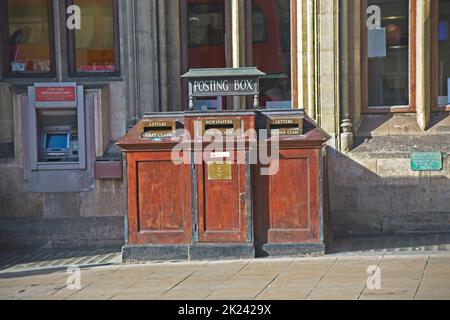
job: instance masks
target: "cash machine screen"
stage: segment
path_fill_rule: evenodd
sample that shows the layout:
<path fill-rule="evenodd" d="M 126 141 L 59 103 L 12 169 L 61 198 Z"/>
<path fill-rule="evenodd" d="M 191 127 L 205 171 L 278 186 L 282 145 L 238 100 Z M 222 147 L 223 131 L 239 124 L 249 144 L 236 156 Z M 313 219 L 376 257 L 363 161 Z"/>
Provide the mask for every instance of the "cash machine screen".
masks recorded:
<path fill-rule="evenodd" d="M 68 149 L 69 147 L 69 135 L 67 134 L 47 134 L 46 141 L 46 149 Z"/>
<path fill-rule="evenodd" d="M 43 128 L 43 136 L 41 146 L 41 162 L 75 162 L 79 161 L 78 132 L 77 128 L 73 126 L 48 126 Z"/>

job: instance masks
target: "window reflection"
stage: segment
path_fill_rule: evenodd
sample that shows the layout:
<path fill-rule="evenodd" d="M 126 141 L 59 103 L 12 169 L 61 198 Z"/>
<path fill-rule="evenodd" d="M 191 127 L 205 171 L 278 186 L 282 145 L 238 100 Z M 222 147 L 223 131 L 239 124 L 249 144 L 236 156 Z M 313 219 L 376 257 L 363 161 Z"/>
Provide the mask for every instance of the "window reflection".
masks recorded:
<path fill-rule="evenodd" d="M 11 72 L 15 74 L 20 73 L 46 73 L 51 71 L 49 31 L 48 3 L 47 0 L 37 0 L 33 1 L 21 0 L 8 0 L 8 21 L 9 37 L 8 41 L 9 49 L 9 67 Z"/>
<path fill-rule="evenodd" d="M 225 51 L 225 4 L 224 0 L 201 1 L 197 0 L 187 0 L 187 7 L 188 41 L 188 68 L 217 68 L 226 66 Z"/>
<path fill-rule="evenodd" d="M 409 105 L 409 0 L 379 0 L 375 1 L 368 1 L 368 5 L 377 5 L 381 8 L 382 22 L 381 28 L 368 30 L 368 103 L 369 107 L 394 106 L 405 106 Z"/>
<path fill-rule="evenodd" d="M 292 108 L 290 70 L 291 70 L 290 49 L 290 0 L 253 0 L 252 9 L 253 62 L 253 65 L 257 67 L 268 75 L 260 80 L 261 90 L 261 106 L 269 108 Z"/>
<path fill-rule="evenodd" d="M 112 72 L 116 71 L 116 60 L 114 26 L 114 12 L 112 0 L 74 0 L 74 4 L 80 6 L 81 12 L 81 30 L 75 30 L 75 57 L 76 71 L 83 72 Z"/>
<path fill-rule="evenodd" d="M 438 29 L 439 51 L 439 62 L 438 66 L 439 70 L 439 105 L 450 105 L 448 90 L 450 83 L 450 48 L 449 35 L 450 13 L 450 0 L 440 0 L 439 5 L 439 22 Z"/>
<path fill-rule="evenodd" d="M 187 0 L 187 21 L 188 51 L 187 68 L 221 68 L 226 67 L 225 38 L 226 31 L 225 22 L 225 0 Z M 195 108 L 199 110 L 220 110 L 228 108 L 224 97 L 210 97 L 208 98 L 197 98 L 195 102 Z"/>

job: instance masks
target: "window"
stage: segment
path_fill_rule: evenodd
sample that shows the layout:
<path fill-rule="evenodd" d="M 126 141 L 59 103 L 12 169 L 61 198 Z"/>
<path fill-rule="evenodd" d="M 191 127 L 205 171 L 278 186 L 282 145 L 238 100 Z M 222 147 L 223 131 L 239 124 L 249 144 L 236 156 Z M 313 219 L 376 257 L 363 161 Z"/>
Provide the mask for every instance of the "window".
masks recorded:
<path fill-rule="evenodd" d="M 240 62 L 242 66 L 256 67 L 267 74 L 260 82 L 260 105 L 264 108 L 292 108 L 291 87 L 291 15 L 290 6 L 291 0 L 249 0 L 239 4 L 239 9 L 244 17 L 244 22 L 240 24 L 241 34 L 240 52 L 245 52 L 245 57 L 240 56 Z M 219 68 L 232 66 L 232 21 L 231 17 L 232 1 L 220 0 L 181 0 L 182 52 L 183 57 L 182 70 L 186 72 L 191 68 Z M 200 102 L 204 105 L 210 104 L 214 107 L 225 108 L 231 105 L 231 100 L 227 98 Z M 251 102 L 248 98 L 247 108 L 252 108 Z M 187 94 L 187 86 L 185 82 L 183 91 Z"/>
<path fill-rule="evenodd" d="M 192 68 L 214 68 L 231 67 L 231 37 L 231 26 L 230 11 L 231 1 L 225 0 L 180 0 L 181 14 L 181 25 L 182 67 L 183 73 Z M 196 98 L 195 108 L 203 110 L 208 109 L 213 109 L 217 110 L 226 109 L 228 104 L 225 97 Z M 184 108 L 187 108 L 187 82 L 183 80 L 183 90 L 185 98 L 183 101 Z"/>
<path fill-rule="evenodd" d="M 69 31 L 69 42 L 70 70 L 72 75 L 77 75 L 88 76 L 92 74 L 96 74 L 111 75 L 118 74 L 119 70 L 117 11 L 116 1 L 112 0 L 73 0 L 68 3 L 78 5 L 81 10 L 81 29 L 77 30 Z"/>
<path fill-rule="evenodd" d="M 5 0 L 0 2 L 1 18 L 3 22 L 4 73 L 8 76 L 20 77 L 21 76 L 39 76 L 46 75 L 51 76 L 54 72 L 53 46 L 52 31 L 52 10 L 51 1 L 43 0 L 28 1 L 26 0 Z"/>
<path fill-rule="evenodd" d="M 440 0 L 439 3 L 437 25 L 437 33 L 433 38 L 437 40 L 438 52 L 438 61 L 437 65 L 438 73 L 438 105 L 443 107 L 450 105 L 449 93 L 450 81 L 450 42 L 449 35 L 450 13 L 450 0 Z"/>
<path fill-rule="evenodd" d="M 260 99 L 261 107 L 272 108 L 292 108 L 291 95 L 291 85 L 290 76 L 291 72 L 290 21 L 290 0 L 253 0 L 252 7 L 252 65 L 256 67 L 267 74 L 260 82 Z"/>
<path fill-rule="evenodd" d="M 226 67 L 225 40 L 225 0 L 209 1 L 187 0 L 187 21 L 188 49 L 187 66 L 186 70 L 190 68 L 211 68 Z"/>
<path fill-rule="evenodd" d="M 365 108 L 365 112 L 405 111 L 413 111 L 414 98 L 412 94 L 416 91 L 410 86 L 415 82 L 411 80 L 415 75 L 412 61 L 414 45 L 410 45 L 415 38 L 412 18 L 415 14 L 414 9 L 409 0 L 369 0 L 364 8 L 375 5 L 381 9 L 381 28 L 368 29 L 365 25 L 367 47 L 362 61 L 366 61 L 367 87 Z"/>

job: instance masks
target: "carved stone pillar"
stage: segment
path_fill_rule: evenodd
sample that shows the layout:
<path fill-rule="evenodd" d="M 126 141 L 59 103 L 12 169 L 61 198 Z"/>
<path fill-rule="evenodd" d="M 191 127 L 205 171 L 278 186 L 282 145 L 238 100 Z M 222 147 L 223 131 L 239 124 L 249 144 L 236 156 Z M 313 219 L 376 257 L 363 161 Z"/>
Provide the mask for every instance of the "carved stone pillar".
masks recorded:
<path fill-rule="evenodd" d="M 429 125 L 431 116 L 431 107 L 432 103 L 431 94 L 431 82 L 428 80 L 431 79 L 431 50 L 432 46 L 431 41 L 432 37 L 431 14 L 431 0 L 421 0 L 416 2 L 417 9 L 416 26 L 416 100 L 418 123 L 423 130 L 427 129 Z"/>

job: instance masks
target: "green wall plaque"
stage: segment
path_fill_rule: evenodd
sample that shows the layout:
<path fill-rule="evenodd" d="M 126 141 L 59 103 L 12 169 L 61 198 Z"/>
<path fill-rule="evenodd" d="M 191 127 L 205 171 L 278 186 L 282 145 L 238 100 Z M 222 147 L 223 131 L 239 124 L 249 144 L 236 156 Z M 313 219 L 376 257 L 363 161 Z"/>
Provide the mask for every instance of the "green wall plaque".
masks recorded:
<path fill-rule="evenodd" d="M 443 168 L 443 158 L 442 153 L 438 152 L 415 152 L 411 154 L 411 169 L 414 171 L 441 171 Z"/>

